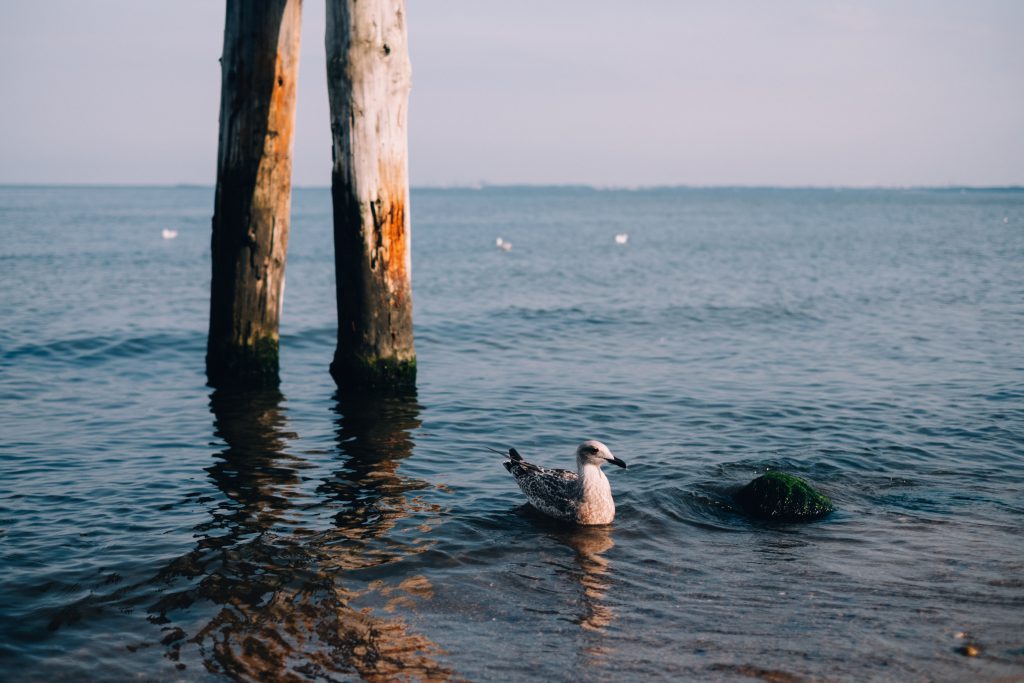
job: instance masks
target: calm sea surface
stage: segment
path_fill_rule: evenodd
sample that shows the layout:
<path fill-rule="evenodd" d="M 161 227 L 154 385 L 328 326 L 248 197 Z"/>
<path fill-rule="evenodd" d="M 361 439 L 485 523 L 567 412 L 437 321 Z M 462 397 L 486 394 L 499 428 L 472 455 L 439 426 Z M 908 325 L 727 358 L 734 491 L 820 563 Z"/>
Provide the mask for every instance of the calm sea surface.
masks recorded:
<path fill-rule="evenodd" d="M 329 191 L 295 192 L 283 323 L 281 390 L 233 394 L 204 386 L 212 188 L 5 188 L 0 195 L 0 679 L 13 681 L 244 680 L 549 680 L 1024 681 L 1024 191 L 665 190 L 614 191 L 562 188 L 413 191 L 413 272 L 419 379 L 416 398 L 384 399 L 338 394 L 327 371 L 336 340 Z M 619 510 L 612 526 L 574 531 L 532 514 L 491 448 L 515 447 L 541 465 L 570 467 L 576 443 L 585 438 L 600 438 L 631 467 L 609 472 Z M 750 523 L 731 509 L 728 491 L 771 468 L 806 477 L 833 498 L 837 512 L 809 526 Z"/>

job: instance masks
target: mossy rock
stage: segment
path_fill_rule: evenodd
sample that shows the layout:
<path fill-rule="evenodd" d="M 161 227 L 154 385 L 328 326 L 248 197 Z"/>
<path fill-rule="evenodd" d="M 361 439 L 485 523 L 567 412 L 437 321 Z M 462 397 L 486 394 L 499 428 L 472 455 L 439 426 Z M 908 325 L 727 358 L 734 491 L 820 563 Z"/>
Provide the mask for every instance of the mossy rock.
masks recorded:
<path fill-rule="evenodd" d="M 833 510 L 832 501 L 826 496 L 819 493 L 803 480 L 792 475 L 774 471 L 758 477 L 742 488 L 735 494 L 734 499 L 743 511 L 753 519 L 786 522 L 805 522 L 823 518 Z"/>

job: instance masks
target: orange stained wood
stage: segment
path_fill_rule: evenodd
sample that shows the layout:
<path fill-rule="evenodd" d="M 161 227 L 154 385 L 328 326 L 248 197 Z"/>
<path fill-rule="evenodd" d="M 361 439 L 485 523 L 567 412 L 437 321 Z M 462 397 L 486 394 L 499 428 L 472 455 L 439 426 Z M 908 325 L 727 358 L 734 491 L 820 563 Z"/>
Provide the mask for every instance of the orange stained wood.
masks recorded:
<path fill-rule="evenodd" d="M 289 71 L 294 71 L 294 64 L 283 64 L 281 48 L 276 54 L 274 85 L 271 95 L 271 100 L 268 115 L 267 137 L 264 142 L 265 146 L 265 151 L 268 155 L 276 158 L 289 157 L 290 147 L 294 126 L 294 118 L 295 84 Z M 289 61 L 294 61 L 294 57 L 289 54 Z"/>
<path fill-rule="evenodd" d="M 408 256 L 408 242 L 406 208 L 405 201 L 406 196 L 404 164 L 382 162 L 379 167 L 381 184 L 374 217 L 375 221 L 374 229 L 379 232 L 385 251 L 384 257 L 385 275 L 394 298 L 394 305 L 401 304 L 406 295 L 409 284 L 409 275 L 407 270 Z"/>

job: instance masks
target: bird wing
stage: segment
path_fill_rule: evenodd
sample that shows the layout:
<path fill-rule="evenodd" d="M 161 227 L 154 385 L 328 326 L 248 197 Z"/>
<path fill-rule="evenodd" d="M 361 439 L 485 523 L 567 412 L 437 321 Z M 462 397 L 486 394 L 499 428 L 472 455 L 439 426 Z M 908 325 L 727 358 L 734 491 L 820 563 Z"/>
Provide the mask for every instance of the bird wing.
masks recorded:
<path fill-rule="evenodd" d="M 515 452 L 512 459 L 503 463 L 506 469 L 513 475 L 522 491 L 533 506 L 545 514 L 564 519 L 575 519 L 579 501 L 578 484 L 579 477 L 577 473 L 561 469 L 552 469 L 541 467 L 524 460 Z"/>

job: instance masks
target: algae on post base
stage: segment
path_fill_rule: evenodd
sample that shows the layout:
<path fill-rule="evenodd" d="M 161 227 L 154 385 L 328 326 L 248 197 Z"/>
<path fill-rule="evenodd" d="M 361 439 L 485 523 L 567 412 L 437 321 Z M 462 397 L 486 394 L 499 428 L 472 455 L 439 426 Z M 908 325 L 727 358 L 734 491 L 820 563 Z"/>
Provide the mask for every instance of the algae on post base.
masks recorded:
<path fill-rule="evenodd" d="M 344 354 L 336 353 L 335 358 L 330 367 L 330 372 L 340 389 L 354 388 L 400 394 L 416 388 L 416 359 L 400 360 L 393 357 L 370 359 L 364 357 L 346 358 Z"/>
<path fill-rule="evenodd" d="M 211 340 L 208 344 L 206 361 L 208 385 L 220 388 L 271 388 L 279 386 L 279 342 L 276 335 L 257 339 L 248 344 L 225 342 L 215 343 Z"/>
<path fill-rule="evenodd" d="M 828 497 L 815 491 L 807 482 L 795 476 L 779 472 L 769 472 L 752 481 L 737 492 L 734 498 L 745 513 L 754 519 L 788 522 L 800 522 L 817 520 L 829 514 L 833 509 L 831 501 Z"/>

